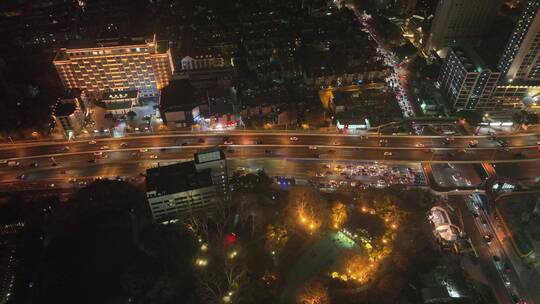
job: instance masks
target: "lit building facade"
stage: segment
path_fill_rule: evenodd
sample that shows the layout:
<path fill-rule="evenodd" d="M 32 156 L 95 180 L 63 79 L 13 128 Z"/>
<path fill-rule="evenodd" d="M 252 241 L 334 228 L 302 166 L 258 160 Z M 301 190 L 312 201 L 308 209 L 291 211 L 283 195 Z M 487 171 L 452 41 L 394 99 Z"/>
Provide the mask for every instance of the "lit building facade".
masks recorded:
<path fill-rule="evenodd" d="M 151 39 L 133 38 L 128 41 L 114 40 L 102 40 L 91 44 L 73 45 L 60 49 L 53 62 L 60 78 L 66 88 L 78 88 L 92 94 L 100 93 L 104 91 L 138 90 L 141 97 L 157 96 L 160 89 L 164 87 L 170 82 L 174 70 L 174 66 L 170 49 L 166 41 L 157 41 L 155 36 Z"/>
<path fill-rule="evenodd" d="M 522 108 L 525 106 L 532 108 L 538 108 L 540 92 L 540 0 L 530 0 L 525 5 L 514 30 L 510 38 L 499 62 L 498 67 L 502 74 L 501 80 L 496 89 L 493 98 L 497 100 L 508 108 Z"/>
<path fill-rule="evenodd" d="M 464 38 L 472 38 L 480 36 L 488 29 L 502 4 L 502 0 L 439 0 L 427 43 L 427 50 L 437 50 L 446 46 L 454 45 L 457 40 Z"/>
<path fill-rule="evenodd" d="M 105 113 L 110 113 L 114 115 L 124 115 L 133 109 L 133 107 L 137 106 L 139 102 L 138 103 L 139 91 L 137 90 L 128 90 L 124 91 L 104 92 L 101 97 L 96 103 L 97 106 L 102 107 L 105 111 Z"/>
<path fill-rule="evenodd" d="M 500 60 L 499 65 L 499 69 L 502 73 L 504 77 L 508 82 L 521 81 L 540 81 L 540 0 L 532 0 L 527 2 Z"/>
<path fill-rule="evenodd" d="M 224 60 L 220 53 L 216 51 L 207 51 L 209 52 L 200 53 L 186 56 L 181 59 L 181 66 L 182 70 L 188 70 L 209 69 L 223 67 L 225 66 Z"/>
<path fill-rule="evenodd" d="M 489 68 L 473 49 L 454 48 L 450 49 L 441 69 L 438 80 L 441 89 L 445 94 L 449 100 L 453 108 L 457 110 L 493 110 L 497 109 L 499 105 L 498 101 L 492 98 L 493 93 L 496 87 L 500 77 L 500 73 Z"/>

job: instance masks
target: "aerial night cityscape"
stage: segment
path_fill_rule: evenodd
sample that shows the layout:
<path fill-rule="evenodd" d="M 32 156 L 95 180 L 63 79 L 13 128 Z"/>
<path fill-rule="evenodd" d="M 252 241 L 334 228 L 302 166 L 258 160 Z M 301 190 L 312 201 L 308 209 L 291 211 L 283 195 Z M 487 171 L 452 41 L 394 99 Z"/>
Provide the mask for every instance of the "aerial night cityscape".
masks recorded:
<path fill-rule="evenodd" d="M 164 304 L 540 304 L 540 0 L 1 0 L 0 9 L 0 112 L 5 114 L 0 121 L 0 304 L 119 304 L 123 303 Z"/>

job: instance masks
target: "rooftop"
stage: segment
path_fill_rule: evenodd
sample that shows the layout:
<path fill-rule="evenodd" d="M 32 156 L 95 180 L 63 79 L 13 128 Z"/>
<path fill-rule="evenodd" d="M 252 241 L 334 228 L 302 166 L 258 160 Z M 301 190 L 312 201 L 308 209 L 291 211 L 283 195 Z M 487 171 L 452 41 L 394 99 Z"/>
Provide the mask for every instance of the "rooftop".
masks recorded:
<path fill-rule="evenodd" d="M 68 116 L 75 112 L 76 108 L 75 104 L 74 104 L 70 102 L 60 102 L 56 107 L 56 108 L 53 115 L 58 116 L 56 117 Z"/>
<path fill-rule="evenodd" d="M 213 161 L 221 160 L 225 160 L 225 155 L 221 149 L 217 148 L 208 148 L 210 149 L 206 149 L 199 152 L 194 155 L 195 163 L 200 164 Z"/>
<path fill-rule="evenodd" d="M 197 172 L 194 161 L 190 161 L 166 166 L 159 166 L 155 168 L 148 169 L 146 172 L 146 192 L 154 191 L 159 195 L 164 195 L 188 191 L 200 188 L 213 186 L 210 173 L 210 169 L 207 169 Z"/>
<path fill-rule="evenodd" d="M 466 45 L 461 46 L 452 48 L 452 50 L 457 57 L 458 57 L 460 61 L 469 72 L 474 72 L 481 73 L 484 69 L 489 69 L 492 71 L 496 71 L 496 68 L 492 65 L 488 65 L 475 49 L 473 47 Z"/>
<path fill-rule="evenodd" d="M 187 79 L 183 79 L 179 80 L 174 80 L 170 82 L 168 86 L 162 89 L 159 104 L 160 108 L 165 111 L 170 110 L 188 109 L 189 110 L 193 109 L 195 106 L 199 104 L 200 100 L 196 94 L 196 90 Z"/>

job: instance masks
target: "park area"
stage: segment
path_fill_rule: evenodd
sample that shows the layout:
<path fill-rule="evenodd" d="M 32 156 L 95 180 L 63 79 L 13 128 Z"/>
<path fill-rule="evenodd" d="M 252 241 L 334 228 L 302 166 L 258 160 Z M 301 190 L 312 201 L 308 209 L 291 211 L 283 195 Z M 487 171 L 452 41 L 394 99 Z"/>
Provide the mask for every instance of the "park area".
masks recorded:
<path fill-rule="evenodd" d="M 417 238 L 430 238 L 429 227 L 423 229 L 425 211 L 433 202 L 433 198 L 429 193 L 418 190 L 411 191 L 396 187 L 382 189 L 368 188 L 355 188 L 337 193 L 322 193 L 311 187 L 292 187 L 285 191 L 273 185 L 272 180 L 261 172 L 256 174 L 236 174 L 232 179 L 231 205 L 223 204 L 211 214 L 194 214 L 189 217 L 186 226 L 198 248 L 194 254 L 194 262 L 197 292 L 200 298 L 206 303 L 251 303 L 256 299 L 257 303 L 348 303 L 349 296 L 372 298 L 381 297 L 381 303 L 401 296 L 411 264 L 415 264 L 415 259 L 422 259 L 431 242 L 423 240 L 421 247 L 413 246 Z M 394 291 L 384 290 L 389 287 Z"/>

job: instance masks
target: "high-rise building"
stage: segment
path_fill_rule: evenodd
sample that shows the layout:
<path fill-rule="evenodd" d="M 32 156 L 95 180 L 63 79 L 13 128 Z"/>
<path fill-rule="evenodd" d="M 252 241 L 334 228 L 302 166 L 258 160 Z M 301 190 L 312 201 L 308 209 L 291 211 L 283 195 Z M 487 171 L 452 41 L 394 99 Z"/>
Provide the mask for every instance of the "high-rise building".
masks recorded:
<path fill-rule="evenodd" d="M 200 170 L 211 169 L 211 175 L 213 184 L 214 184 L 219 192 L 225 195 L 228 193 L 228 178 L 227 163 L 225 155 L 221 149 L 215 148 L 201 151 L 195 154 L 195 166 L 199 172 Z"/>
<path fill-rule="evenodd" d="M 536 106 L 540 93 L 540 0 L 530 0 L 524 4 L 523 10 L 499 62 L 498 67 L 501 72 L 501 80 L 495 91 L 493 98 L 496 99 L 503 105 L 510 108 L 520 108 L 525 105 L 530 106 Z"/>
<path fill-rule="evenodd" d="M 488 29 L 502 4 L 502 0 L 439 0 L 427 43 L 427 50 L 437 50 L 443 47 L 453 45 L 461 39 L 466 38 L 474 38 L 482 35 Z"/>
<path fill-rule="evenodd" d="M 60 78 L 66 88 L 75 88 L 86 90 L 91 94 L 95 94 L 108 91 L 138 90 L 141 97 L 156 96 L 161 88 L 165 87 L 171 79 L 174 69 L 170 48 L 167 41 L 156 41 L 155 34 L 152 39 L 137 38 L 125 39 L 111 39 L 88 43 L 80 41 L 73 41 L 67 48 L 61 48 L 53 62 Z"/>
<path fill-rule="evenodd" d="M 438 80 L 441 90 L 445 93 L 454 109 L 459 110 L 495 110 L 498 106 L 498 102 L 491 98 L 500 77 L 500 73 L 486 64 L 478 54 L 471 47 L 454 47 L 449 50 L 441 69 Z"/>
<path fill-rule="evenodd" d="M 499 64 L 499 69 L 503 75 L 504 79 L 511 83 L 515 80 L 522 81 L 540 81 L 540 0 L 531 0 L 526 3 L 517 23 L 504 51 Z"/>

